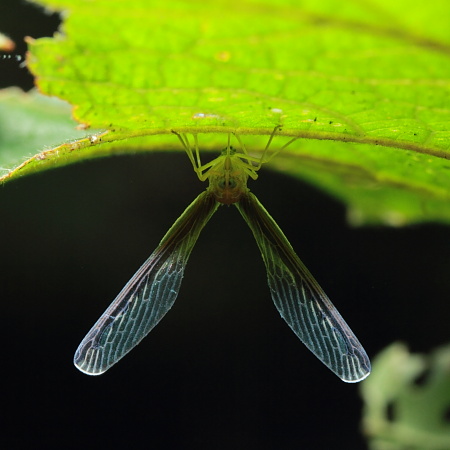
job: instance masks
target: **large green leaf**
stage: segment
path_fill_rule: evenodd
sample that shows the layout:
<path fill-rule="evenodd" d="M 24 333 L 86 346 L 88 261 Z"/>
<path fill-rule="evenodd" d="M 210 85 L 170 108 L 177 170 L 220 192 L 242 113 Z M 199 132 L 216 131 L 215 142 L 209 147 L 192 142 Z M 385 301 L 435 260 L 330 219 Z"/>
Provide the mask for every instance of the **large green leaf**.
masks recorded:
<path fill-rule="evenodd" d="M 225 145 L 225 133 L 234 132 L 244 136 L 249 149 L 260 149 L 276 125 L 283 126 L 274 142 L 275 146 L 291 137 L 300 137 L 273 161 L 273 167 L 310 180 L 348 203 L 354 224 L 375 221 L 397 225 L 417 221 L 450 221 L 449 191 L 450 93 L 450 33 L 448 27 L 450 4 L 444 1 L 431 1 L 424 5 L 405 1 L 375 0 L 370 3 L 356 0 L 344 2 L 332 0 L 314 1 L 260 0 L 201 2 L 197 0 L 160 1 L 130 0 L 126 2 L 99 0 L 42 0 L 43 5 L 65 11 L 65 21 L 60 35 L 31 42 L 28 61 L 42 92 L 65 99 L 75 106 L 74 117 L 91 128 L 109 131 L 38 154 L 19 170 L 8 172 L 3 180 L 83 159 L 134 150 L 174 149 L 178 147 L 171 130 L 200 134 L 201 148 L 218 150 Z"/>

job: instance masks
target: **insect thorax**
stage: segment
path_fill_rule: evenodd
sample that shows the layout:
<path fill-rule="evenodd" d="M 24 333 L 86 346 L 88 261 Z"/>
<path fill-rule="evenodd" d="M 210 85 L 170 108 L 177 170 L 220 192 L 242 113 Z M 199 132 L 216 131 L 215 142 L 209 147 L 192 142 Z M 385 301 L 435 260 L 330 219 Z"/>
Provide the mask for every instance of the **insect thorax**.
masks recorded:
<path fill-rule="evenodd" d="M 244 169 L 242 161 L 238 158 L 234 157 L 235 149 L 229 148 L 226 156 L 222 153 L 223 157 L 215 166 L 211 168 L 208 174 L 209 182 L 208 190 L 212 193 L 218 202 L 229 205 L 238 202 L 242 195 L 246 194 L 249 190 L 247 186 L 248 175 Z M 234 151 L 232 152 L 230 157 L 230 150 Z"/>

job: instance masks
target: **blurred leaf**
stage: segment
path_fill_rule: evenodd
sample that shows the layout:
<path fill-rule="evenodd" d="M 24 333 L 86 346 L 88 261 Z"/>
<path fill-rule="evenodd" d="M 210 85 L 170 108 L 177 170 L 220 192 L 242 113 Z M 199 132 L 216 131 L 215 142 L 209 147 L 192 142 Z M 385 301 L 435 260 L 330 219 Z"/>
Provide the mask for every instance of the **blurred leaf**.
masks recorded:
<path fill-rule="evenodd" d="M 110 154 L 142 150 L 180 149 L 170 132 L 200 133 L 202 149 L 217 151 L 224 147 L 229 132 L 246 135 L 245 142 L 249 150 L 261 150 L 275 126 L 283 125 L 277 136 L 299 137 L 272 166 L 306 179 L 327 190 L 350 206 L 349 218 L 356 224 L 376 222 L 398 225 L 421 221 L 450 222 L 449 190 L 450 186 L 450 125 L 449 2 L 434 0 L 425 5 L 402 1 L 375 0 L 369 3 L 359 0 L 344 2 L 333 0 L 316 1 L 260 0 L 201 2 L 197 0 L 112 2 L 104 0 L 42 0 L 41 4 L 64 11 L 65 22 L 59 35 L 30 42 L 29 65 L 42 92 L 65 99 L 75 106 L 74 113 L 77 120 L 95 129 L 110 130 L 104 134 L 58 147 L 5 176 L 4 180 L 63 164 Z"/>
<path fill-rule="evenodd" d="M 376 450 L 410 449 L 445 450 L 450 448 L 450 426 L 448 415 L 450 408 L 450 345 L 437 349 L 430 355 L 410 354 L 404 344 L 394 343 L 379 354 L 373 361 L 373 373 L 360 387 L 365 404 L 363 423 L 364 432 L 370 438 L 370 448 Z"/>
<path fill-rule="evenodd" d="M 70 105 L 60 100 L 42 95 L 35 91 L 26 94 L 18 88 L 0 89 L 0 149 L 1 153 L 0 168 L 0 173 L 8 173 L 8 168 L 12 167 L 19 161 L 25 161 L 27 156 L 24 150 L 48 149 L 66 139 L 75 139 L 85 135 L 85 131 L 75 130 L 77 124 L 70 116 Z M 52 160 L 53 165 L 61 165 L 62 161 Z"/>

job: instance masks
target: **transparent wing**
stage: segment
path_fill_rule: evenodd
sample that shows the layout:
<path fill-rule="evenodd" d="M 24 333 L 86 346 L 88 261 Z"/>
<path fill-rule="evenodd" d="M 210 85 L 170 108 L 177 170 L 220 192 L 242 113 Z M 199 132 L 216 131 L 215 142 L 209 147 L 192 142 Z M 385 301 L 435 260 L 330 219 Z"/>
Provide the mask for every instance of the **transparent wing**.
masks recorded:
<path fill-rule="evenodd" d="M 184 212 L 167 233 L 157 248 L 131 279 L 89 332 L 79 346 L 74 357 L 74 365 L 83 372 L 92 375 L 99 375 L 107 370 L 140 342 L 159 322 L 172 306 L 177 297 L 186 264 L 192 249 L 201 231 L 219 205 L 212 196 L 205 192 L 198 196 Z"/>
<path fill-rule="evenodd" d="M 282 317 L 305 345 L 330 369 L 345 382 L 358 382 L 367 377 L 371 369 L 369 358 L 359 341 L 316 281 L 295 253 L 285 236 L 266 210 L 252 193 L 247 193 L 236 205 L 253 232 L 266 266 L 269 286 L 273 300 Z"/>

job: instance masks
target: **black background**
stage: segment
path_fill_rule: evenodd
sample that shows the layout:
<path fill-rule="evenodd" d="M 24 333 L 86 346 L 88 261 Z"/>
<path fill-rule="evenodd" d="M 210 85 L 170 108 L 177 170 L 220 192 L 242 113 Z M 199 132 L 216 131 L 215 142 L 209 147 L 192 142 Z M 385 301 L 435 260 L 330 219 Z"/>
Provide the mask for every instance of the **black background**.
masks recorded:
<path fill-rule="evenodd" d="M 220 209 L 202 233 L 189 262 L 180 294 L 174 308 L 142 344 L 102 377 L 89 377 L 75 370 L 71 359 L 80 340 L 138 267 L 149 256 L 173 221 L 205 186 L 197 180 L 185 155 L 152 154 L 117 157 L 80 164 L 11 182 L 0 188 L 0 288 L 2 303 L 2 409 L 5 416 L 0 436 L 5 448 L 106 448 L 287 449 L 308 448 L 362 449 L 366 446 L 360 431 L 361 404 L 357 385 L 345 384 L 325 368 L 296 338 L 279 316 L 270 299 L 261 258 L 250 232 L 234 207 Z M 296 250 L 359 337 L 371 357 L 394 340 L 407 341 L 413 351 L 427 351 L 448 341 L 450 244 L 448 227 L 428 225 L 403 228 L 351 228 L 346 225 L 344 207 L 310 186 L 264 169 L 258 181 L 249 185 L 284 230 Z M 1 0 L 0 30 L 19 41 L 25 36 L 51 35 L 58 25 L 58 18 L 25 3 Z M 0 62 L 0 86 L 18 84 L 28 90 L 31 78 L 14 60 Z"/>

